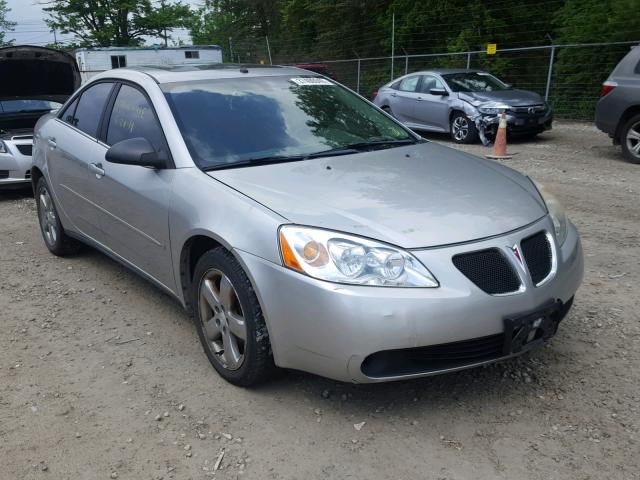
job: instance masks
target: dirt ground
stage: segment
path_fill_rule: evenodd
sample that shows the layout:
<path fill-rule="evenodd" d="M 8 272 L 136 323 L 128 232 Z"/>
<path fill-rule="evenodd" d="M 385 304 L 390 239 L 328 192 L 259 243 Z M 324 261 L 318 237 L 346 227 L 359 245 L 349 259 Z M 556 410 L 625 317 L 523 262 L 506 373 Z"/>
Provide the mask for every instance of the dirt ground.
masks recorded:
<path fill-rule="evenodd" d="M 38 228 L 33 200 L 28 193 L 0 192 L 0 479 L 398 479 L 640 479 L 640 288 L 640 167 L 623 162 L 619 149 L 591 125 L 557 122 L 555 129 L 532 142 L 513 142 L 509 149 L 520 153 L 505 163 L 536 178 L 558 194 L 581 233 L 586 257 L 585 278 L 574 307 L 548 347 L 516 360 L 481 369 L 406 382 L 371 385 L 342 384 L 294 371 L 253 390 L 238 389 L 222 381 L 209 365 L 188 317 L 176 302 L 108 258 L 91 250 L 66 260 L 48 254 Z M 482 155 L 488 150 L 478 144 L 464 149 Z M 430 137 L 437 142 L 449 143 L 445 137 Z"/>

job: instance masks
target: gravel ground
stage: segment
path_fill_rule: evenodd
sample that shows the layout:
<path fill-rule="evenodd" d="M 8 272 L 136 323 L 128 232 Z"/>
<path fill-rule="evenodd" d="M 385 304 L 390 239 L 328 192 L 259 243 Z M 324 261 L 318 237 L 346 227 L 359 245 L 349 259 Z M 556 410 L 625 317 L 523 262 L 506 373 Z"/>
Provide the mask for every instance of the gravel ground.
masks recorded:
<path fill-rule="evenodd" d="M 557 193 L 581 232 L 586 256 L 585 279 L 574 307 L 549 346 L 519 359 L 489 367 L 413 381 L 374 385 L 346 385 L 293 371 L 254 390 L 237 389 L 221 380 L 208 365 L 189 319 L 175 301 L 101 254 L 91 250 L 64 260 L 48 254 L 38 230 L 33 199 L 26 193 L 0 193 L 0 438 L 1 478 L 6 479 L 326 479 L 640 479 L 639 441 L 640 411 L 639 288 L 640 167 L 623 162 L 618 148 L 590 124 L 559 123 L 535 142 L 512 142 L 509 149 L 520 153 L 505 163 L 540 180 Z M 464 149 L 481 155 L 488 151 L 478 144 Z M 444 136 L 432 140 L 448 143 Z"/>

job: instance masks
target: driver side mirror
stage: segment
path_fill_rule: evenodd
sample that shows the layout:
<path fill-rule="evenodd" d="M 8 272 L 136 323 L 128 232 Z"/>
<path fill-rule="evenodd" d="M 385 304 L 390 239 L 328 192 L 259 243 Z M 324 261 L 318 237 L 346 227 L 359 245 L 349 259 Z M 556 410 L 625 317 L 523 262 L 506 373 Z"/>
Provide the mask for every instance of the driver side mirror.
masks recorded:
<path fill-rule="evenodd" d="M 165 152 L 157 152 L 146 138 L 138 137 L 121 141 L 115 144 L 108 149 L 105 155 L 105 159 L 112 163 L 148 167 L 159 169 L 166 168 L 168 157 Z"/>
<path fill-rule="evenodd" d="M 447 90 L 440 88 L 433 88 L 429 90 L 430 95 L 444 96 L 448 96 L 449 94 Z"/>

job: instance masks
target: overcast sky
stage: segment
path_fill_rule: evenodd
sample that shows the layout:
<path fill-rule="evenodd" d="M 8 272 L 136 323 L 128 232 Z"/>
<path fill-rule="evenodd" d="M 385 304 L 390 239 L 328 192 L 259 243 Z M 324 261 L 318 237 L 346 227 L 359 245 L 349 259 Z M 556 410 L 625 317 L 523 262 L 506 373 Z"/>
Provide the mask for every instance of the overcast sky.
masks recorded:
<path fill-rule="evenodd" d="M 46 15 L 42 9 L 48 0 L 7 0 L 7 5 L 11 10 L 8 15 L 8 19 L 17 23 L 14 32 L 7 32 L 5 38 L 11 39 L 15 40 L 14 44 L 18 45 L 22 44 L 45 45 L 54 41 L 53 33 L 48 28 L 44 21 Z M 186 43 L 192 42 L 187 32 L 181 29 L 173 32 L 173 39 L 176 40 L 180 39 Z M 66 42 L 74 40 L 72 35 L 63 35 L 58 33 L 57 37 L 59 42 Z M 202 0 L 182 0 L 182 2 L 193 6 L 202 5 Z M 160 39 L 149 39 L 146 43 L 160 43 Z"/>

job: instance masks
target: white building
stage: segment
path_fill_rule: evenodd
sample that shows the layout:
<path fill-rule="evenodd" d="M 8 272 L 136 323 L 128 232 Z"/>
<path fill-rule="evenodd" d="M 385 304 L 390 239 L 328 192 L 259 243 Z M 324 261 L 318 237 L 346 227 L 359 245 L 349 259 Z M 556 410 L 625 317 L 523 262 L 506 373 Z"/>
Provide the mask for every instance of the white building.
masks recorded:
<path fill-rule="evenodd" d="M 75 54 L 77 63 L 84 81 L 99 73 L 110 69 L 131 66 L 170 66 L 192 64 L 222 63 L 222 49 L 216 45 L 206 45 L 208 46 L 163 47 L 120 47 L 86 48 L 76 49 Z"/>

